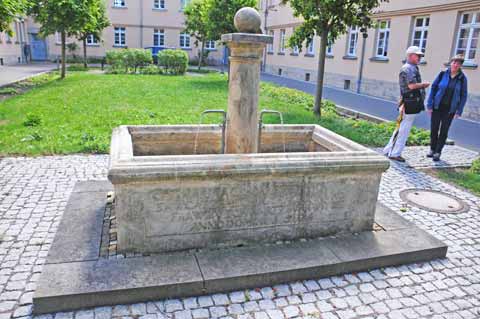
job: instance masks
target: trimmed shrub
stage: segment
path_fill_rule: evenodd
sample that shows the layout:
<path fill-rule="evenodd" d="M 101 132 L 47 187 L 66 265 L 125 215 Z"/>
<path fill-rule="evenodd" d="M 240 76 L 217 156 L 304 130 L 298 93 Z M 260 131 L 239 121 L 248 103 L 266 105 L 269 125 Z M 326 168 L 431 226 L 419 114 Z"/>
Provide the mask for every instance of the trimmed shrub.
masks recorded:
<path fill-rule="evenodd" d="M 472 166 L 471 166 L 470 170 L 472 173 L 479 174 L 480 176 L 480 158 L 478 158 L 472 162 Z"/>
<path fill-rule="evenodd" d="M 132 72 L 136 73 L 137 69 L 148 65 L 152 63 L 152 55 L 150 50 L 140 49 L 125 49 L 121 50 L 114 50 L 106 52 L 106 58 L 107 64 L 109 64 L 111 68 L 108 72 L 111 73 L 122 73 L 122 69 L 124 73 Z"/>
<path fill-rule="evenodd" d="M 165 73 L 172 74 L 176 75 L 185 74 L 188 66 L 188 56 L 186 52 L 182 50 L 174 50 L 169 49 L 158 52 L 158 65 L 162 67 Z"/>
<path fill-rule="evenodd" d="M 155 65 L 152 64 L 145 67 L 140 68 L 139 70 L 140 74 L 153 75 L 160 74 L 160 69 Z"/>
<path fill-rule="evenodd" d="M 71 64 L 73 65 L 69 65 L 67 68 L 68 71 L 86 71 L 88 70 L 88 66 L 86 69 L 83 64 Z"/>
<path fill-rule="evenodd" d="M 124 59 L 124 55 L 122 51 L 120 50 L 112 50 L 106 52 L 106 61 L 107 63 L 110 67 L 110 71 L 112 71 L 112 73 L 117 73 L 121 68 L 122 70 L 125 66 Z"/>

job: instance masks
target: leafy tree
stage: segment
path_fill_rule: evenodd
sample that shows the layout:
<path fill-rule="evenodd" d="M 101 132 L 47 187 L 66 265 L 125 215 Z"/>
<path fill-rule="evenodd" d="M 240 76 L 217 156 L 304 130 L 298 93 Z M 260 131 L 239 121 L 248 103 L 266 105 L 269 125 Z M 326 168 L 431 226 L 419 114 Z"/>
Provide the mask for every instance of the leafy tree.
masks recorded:
<path fill-rule="evenodd" d="M 312 41 L 315 35 L 320 36 L 321 40 L 319 51 L 319 56 L 317 78 L 317 87 L 315 100 L 314 113 L 320 117 L 322 99 L 325 64 L 326 49 L 329 41 L 332 43 L 351 26 L 360 26 L 365 28 L 373 26 L 371 16 L 372 10 L 385 0 L 281 0 L 285 4 L 289 4 L 293 10 L 294 16 L 303 18 L 304 22 L 299 27 L 295 28 L 294 34 L 289 38 L 289 46 L 302 48 L 303 43 Z"/>
<path fill-rule="evenodd" d="M 13 32 L 11 28 L 11 24 L 15 19 L 24 15 L 27 9 L 29 4 L 29 0 L 0 0 L 0 32 L 5 32 L 11 36 Z"/>
<path fill-rule="evenodd" d="M 78 34 L 78 40 L 82 41 L 83 49 L 83 53 L 84 67 L 87 68 L 87 39 L 91 34 L 96 40 L 101 40 L 102 31 L 111 24 L 107 16 L 105 4 L 103 0 L 95 0 L 91 7 L 93 20 L 92 18 L 84 27 Z"/>
<path fill-rule="evenodd" d="M 234 25 L 234 16 L 238 10 L 244 7 L 256 7 L 257 3 L 257 0 L 206 0 L 206 12 L 208 24 L 210 25 L 209 39 L 215 41 L 220 40 L 222 34 L 233 33 L 237 31 Z M 228 69 L 228 79 L 230 79 L 230 73 Z M 227 50 L 228 57 L 231 51 Z"/>
<path fill-rule="evenodd" d="M 244 7 L 256 7 L 257 3 L 257 0 L 205 0 L 207 20 L 210 26 L 209 36 L 210 40 L 220 40 L 222 34 L 233 33 L 237 31 L 234 25 L 234 16 L 238 10 Z"/>
<path fill-rule="evenodd" d="M 77 36 L 84 28 L 95 20 L 94 11 L 96 0 L 36 0 L 33 4 L 30 10 L 30 14 L 34 17 L 35 21 L 41 24 L 40 33 L 44 36 L 51 35 L 58 31 L 61 35 L 61 55 L 62 57 L 61 78 L 65 78 L 66 42 L 67 36 Z"/>
<path fill-rule="evenodd" d="M 196 38 L 195 44 L 198 48 L 198 41 L 202 42 L 201 43 L 201 50 L 199 56 L 198 65 L 198 69 L 200 70 L 204 55 L 204 50 L 205 42 L 209 40 L 209 35 L 211 34 L 211 30 L 208 18 L 207 4 L 206 0 L 194 0 L 186 6 L 184 11 L 185 17 L 185 32 Z"/>

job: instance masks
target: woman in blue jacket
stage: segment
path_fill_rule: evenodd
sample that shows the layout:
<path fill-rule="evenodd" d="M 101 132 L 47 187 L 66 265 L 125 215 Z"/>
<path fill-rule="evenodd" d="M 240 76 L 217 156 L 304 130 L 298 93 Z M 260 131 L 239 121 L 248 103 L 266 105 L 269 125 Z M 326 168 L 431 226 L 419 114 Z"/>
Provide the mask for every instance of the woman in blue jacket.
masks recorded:
<path fill-rule="evenodd" d="M 428 112 L 431 116 L 431 120 L 430 151 L 426 157 L 432 157 L 434 161 L 439 161 L 443 147 L 446 141 L 452 120 L 461 116 L 467 100 L 468 92 L 468 88 L 467 78 L 461 69 L 464 61 L 463 55 L 456 55 L 451 60 L 449 68 L 439 73 L 432 85 L 427 104 L 427 108 Z"/>

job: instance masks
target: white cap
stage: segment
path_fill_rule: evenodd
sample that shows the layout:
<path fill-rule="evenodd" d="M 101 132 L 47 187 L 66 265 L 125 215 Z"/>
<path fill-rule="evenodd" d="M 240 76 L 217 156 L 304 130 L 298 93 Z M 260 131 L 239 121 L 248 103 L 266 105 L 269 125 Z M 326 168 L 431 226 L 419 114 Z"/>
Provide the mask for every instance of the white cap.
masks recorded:
<path fill-rule="evenodd" d="M 411 46 L 406 50 L 406 54 L 407 56 L 411 54 L 415 54 L 420 56 L 424 56 L 424 54 L 421 49 L 417 46 Z"/>

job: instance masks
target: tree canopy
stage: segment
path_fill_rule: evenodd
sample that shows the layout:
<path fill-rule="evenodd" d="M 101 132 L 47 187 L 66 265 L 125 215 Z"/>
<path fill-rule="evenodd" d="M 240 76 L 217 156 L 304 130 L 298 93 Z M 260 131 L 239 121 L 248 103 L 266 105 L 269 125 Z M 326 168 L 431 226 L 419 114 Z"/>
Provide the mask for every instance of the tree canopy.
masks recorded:
<path fill-rule="evenodd" d="M 82 41 L 83 45 L 84 65 L 85 69 L 87 66 L 87 46 L 86 42 L 88 36 L 92 36 L 98 40 L 101 40 L 102 31 L 111 24 L 107 16 L 106 9 L 105 5 L 103 0 L 95 0 L 91 7 L 92 14 L 92 18 L 88 22 L 77 34 L 77 38 Z"/>
<path fill-rule="evenodd" d="M 66 36 L 78 36 L 88 28 L 96 29 L 98 16 L 101 9 L 102 0 L 36 0 L 33 4 L 30 10 L 30 14 L 34 17 L 35 21 L 41 25 L 40 30 L 40 34 L 44 36 L 50 35 L 58 32 L 61 34 L 62 50 L 62 68 L 61 77 L 65 78 L 65 60 L 66 56 L 65 52 Z"/>
<path fill-rule="evenodd" d="M 11 28 L 11 24 L 15 19 L 23 16 L 26 12 L 29 4 L 29 0 L 0 0 L 0 32 L 6 32 L 7 34 L 12 35 L 13 31 Z"/>
<path fill-rule="evenodd" d="M 211 29 L 210 24 L 208 20 L 208 13 L 206 4 L 206 0 L 192 0 L 186 7 L 184 11 L 185 19 L 185 32 L 196 38 L 195 45 L 198 46 L 198 41 L 202 42 L 201 43 L 201 49 L 199 54 L 198 67 L 200 70 L 204 54 L 204 48 L 205 42 L 209 40 L 209 37 L 211 33 Z"/>
<path fill-rule="evenodd" d="M 232 33 L 236 32 L 234 24 L 234 16 L 238 10 L 244 7 L 256 7 L 257 3 L 257 0 L 204 0 L 206 4 L 207 19 L 211 29 L 210 31 L 209 38 L 212 40 L 219 40 L 222 34 Z"/>
<path fill-rule="evenodd" d="M 208 40 L 209 33 L 211 28 L 208 19 L 208 13 L 206 4 L 206 0 L 193 0 L 188 4 L 184 10 L 185 20 L 185 31 L 200 41 Z"/>
<path fill-rule="evenodd" d="M 38 0 L 33 3 L 30 12 L 36 21 L 41 25 L 40 29 L 40 33 L 44 36 L 50 35 L 56 32 L 64 33 L 68 36 L 72 36 L 76 35 L 95 19 L 96 0 Z"/>
<path fill-rule="evenodd" d="M 83 27 L 78 33 L 78 37 L 81 41 L 88 36 L 91 35 L 100 40 L 102 33 L 102 31 L 111 24 L 107 16 L 105 4 L 103 0 L 94 0 L 90 6 L 90 19 L 87 19 L 87 23 Z"/>

